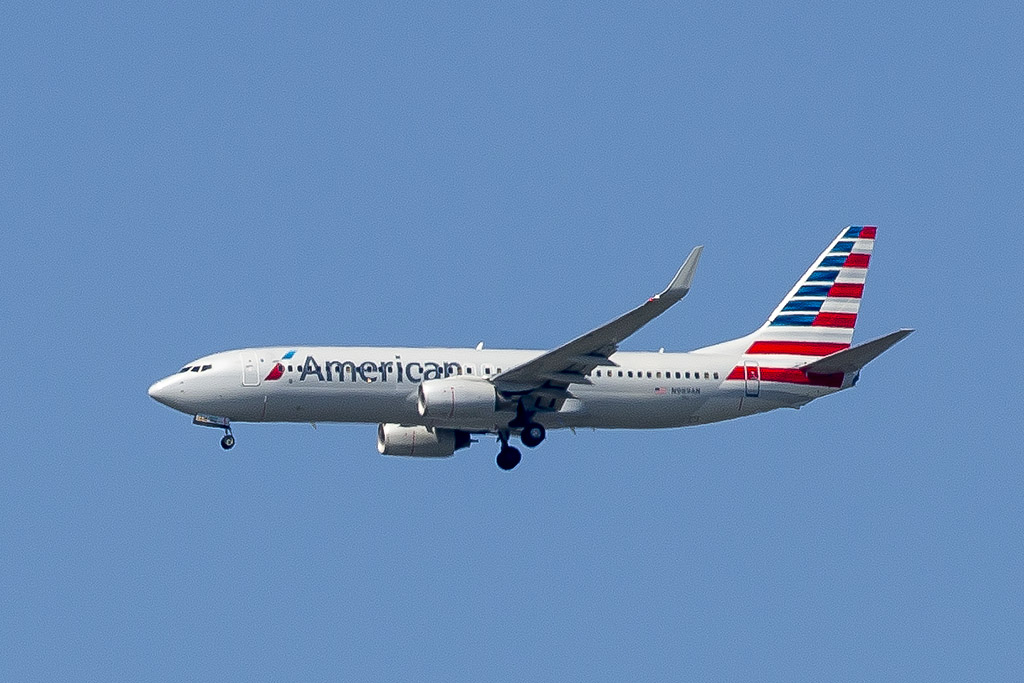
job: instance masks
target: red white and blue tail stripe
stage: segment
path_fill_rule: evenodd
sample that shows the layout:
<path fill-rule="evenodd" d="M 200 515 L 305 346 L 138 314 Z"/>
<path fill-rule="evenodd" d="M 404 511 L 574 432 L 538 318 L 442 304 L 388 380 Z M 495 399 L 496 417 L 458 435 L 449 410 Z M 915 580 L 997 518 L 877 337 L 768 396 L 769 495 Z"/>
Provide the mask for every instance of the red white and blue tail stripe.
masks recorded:
<path fill-rule="evenodd" d="M 825 375 L 804 372 L 801 368 L 818 359 L 850 348 L 876 234 L 874 226 L 851 226 L 843 229 L 807 270 L 760 328 L 746 337 L 709 348 L 708 351 L 738 351 L 743 355 L 727 380 L 750 380 L 750 372 L 762 382 L 780 382 L 839 388 L 844 384 L 843 373 Z"/>
<path fill-rule="evenodd" d="M 753 341 L 746 351 L 746 355 L 820 357 L 848 348 L 851 343 L 877 229 L 872 226 L 852 226 L 844 229 L 817 259 L 772 313 L 768 320 L 752 337 Z"/>

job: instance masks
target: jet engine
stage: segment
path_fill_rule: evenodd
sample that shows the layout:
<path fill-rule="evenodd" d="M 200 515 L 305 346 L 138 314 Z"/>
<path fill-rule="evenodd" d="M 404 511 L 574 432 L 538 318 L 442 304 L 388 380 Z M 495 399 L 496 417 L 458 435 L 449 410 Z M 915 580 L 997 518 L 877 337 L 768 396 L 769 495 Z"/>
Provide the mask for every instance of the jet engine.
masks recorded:
<path fill-rule="evenodd" d="M 417 407 L 421 417 L 439 420 L 474 420 L 490 418 L 499 410 L 499 397 L 494 386 L 486 380 L 454 377 L 428 380 L 419 385 Z"/>
<path fill-rule="evenodd" d="M 417 425 L 402 425 L 390 423 L 383 423 L 378 426 L 377 448 L 382 455 L 396 455 L 422 457 L 448 457 L 453 455 L 456 450 L 468 447 L 471 442 L 469 433 L 455 430 L 437 428 L 433 429 Z"/>

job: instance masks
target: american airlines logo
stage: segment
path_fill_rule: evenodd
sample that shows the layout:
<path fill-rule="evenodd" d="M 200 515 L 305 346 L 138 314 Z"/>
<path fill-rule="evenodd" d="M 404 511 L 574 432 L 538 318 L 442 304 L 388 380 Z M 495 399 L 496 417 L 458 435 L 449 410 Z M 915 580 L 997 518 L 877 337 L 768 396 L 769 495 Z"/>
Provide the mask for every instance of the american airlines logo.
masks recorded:
<path fill-rule="evenodd" d="M 310 380 L 332 382 L 343 382 L 347 381 L 368 383 L 377 382 L 418 382 L 462 374 L 462 366 L 455 362 L 403 362 L 400 356 L 396 356 L 394 360 L 376 362 L 372 361 L 332 360 L 320 362 L 311 355 L 306 357 L 304 364 L 294 366 L 294 372 L 299 373 L 298 381 Z M 264 381 L 280 380 L 285 375 L 285 365 L 280 361 L 276 361 Z M 295 352 L 291 351 L 282 357 L 282 361 L 292 358 Z"/>

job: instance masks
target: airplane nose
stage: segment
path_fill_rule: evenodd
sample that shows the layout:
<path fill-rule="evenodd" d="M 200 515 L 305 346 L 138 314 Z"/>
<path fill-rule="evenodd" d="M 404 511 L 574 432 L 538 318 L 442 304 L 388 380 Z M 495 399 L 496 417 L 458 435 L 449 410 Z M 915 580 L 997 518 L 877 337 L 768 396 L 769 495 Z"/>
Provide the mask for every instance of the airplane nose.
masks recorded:
<path fill-rule="evenodd" d="M 172 404 L 172 399 L 174 392 L 174 376 L 157 381 L 148 388 L 148 395 L 155 400 L 170 407 L 174 407 Z"/>

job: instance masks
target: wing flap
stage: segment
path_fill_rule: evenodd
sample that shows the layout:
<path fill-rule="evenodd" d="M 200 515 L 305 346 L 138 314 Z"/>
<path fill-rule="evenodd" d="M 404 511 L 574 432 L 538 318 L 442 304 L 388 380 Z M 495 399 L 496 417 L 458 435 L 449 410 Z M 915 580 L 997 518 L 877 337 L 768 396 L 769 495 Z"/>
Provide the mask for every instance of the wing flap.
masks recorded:
<path fill-rule="evenodd" d="M 571 384 L 592 385 L 593 383 L 585 374 L 574 372 L 547 372 L 541 374 L 539 378 L 553 382 L 567 385 Z"/>

